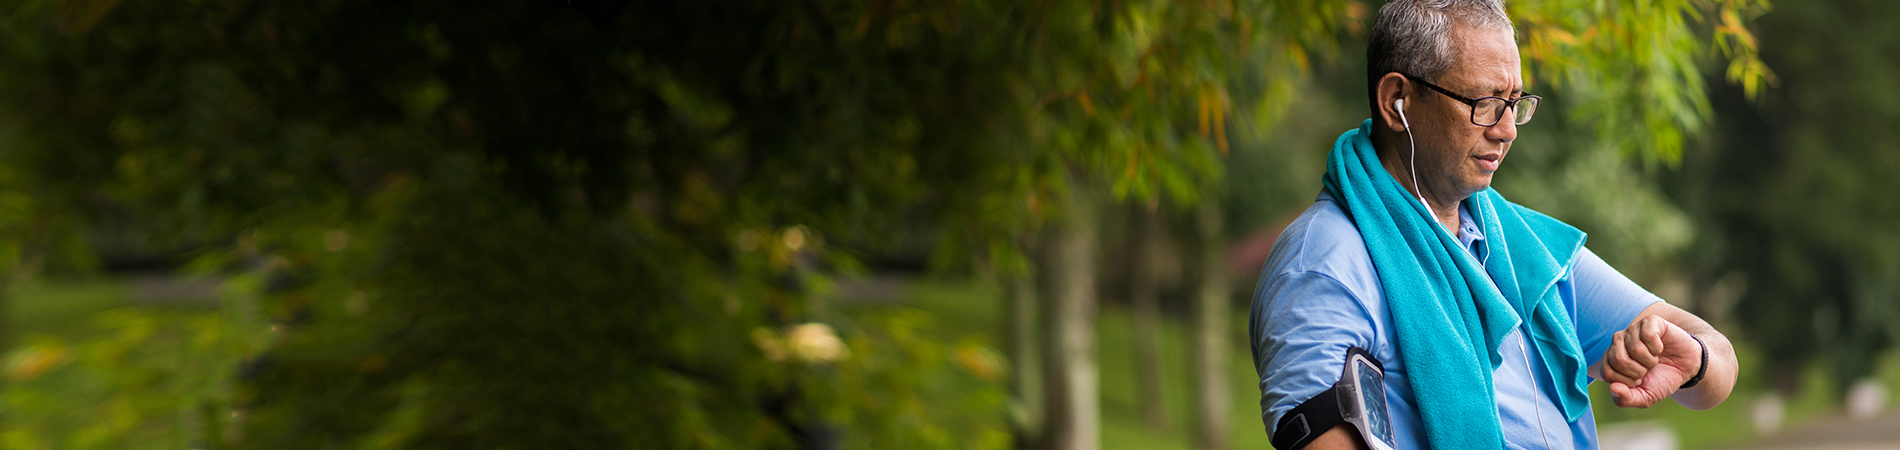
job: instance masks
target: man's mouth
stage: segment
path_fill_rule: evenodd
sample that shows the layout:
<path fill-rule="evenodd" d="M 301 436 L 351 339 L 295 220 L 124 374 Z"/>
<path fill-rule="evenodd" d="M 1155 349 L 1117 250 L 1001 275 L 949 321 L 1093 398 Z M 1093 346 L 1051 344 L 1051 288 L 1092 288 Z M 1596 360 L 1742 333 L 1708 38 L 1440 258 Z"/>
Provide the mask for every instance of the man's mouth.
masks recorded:
<path fill-rule="evenodd" d="M 1501 157 L 1499 154 L 1487 154 L 1485 155 L 1481 155 L 1473 156 L 1479 163 L 1486 172 L 1494 172 L 1499 168 Z"/>

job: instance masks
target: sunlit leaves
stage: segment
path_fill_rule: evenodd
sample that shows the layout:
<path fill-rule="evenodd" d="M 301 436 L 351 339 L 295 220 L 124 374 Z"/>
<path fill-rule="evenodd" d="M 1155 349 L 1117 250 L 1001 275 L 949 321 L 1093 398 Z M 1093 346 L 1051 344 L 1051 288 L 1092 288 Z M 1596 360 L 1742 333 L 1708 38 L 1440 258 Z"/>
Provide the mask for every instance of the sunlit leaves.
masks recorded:
<path fill-rule="evenodd" d="M 986 195 L 978 225 L 952 239 L 1008 243 L 984 246 L 987 260 L 1019 261 L 1013 252 L 1051 209 L 1044 207 L 1074 170 L 1084 183 L 1099 184 L 1114 200 L 1153 205 L 1164 199 L 1184 205 L 1206 200 L 1203 195 L 1222 180 L 1226 158 L 1240 141 L 1255 142 L 1282 117 L 1293 96 L 1290 88 L 1312 68 L 1313 58 L 1335 56 L 1340 32 L 1354 7 L 1363 15 L 1367 7 L 1362 2 L 1302 1 L 1215 1 L 1201 2 L 1137 1 L 1106 3 L 1058 2 L 1037 5 L 1013 46 L 1021 63 L 1006 73 L 1017 109 L 1004 109 L 1021 124 L 1003 123 L 998 134 L 1026 156 L 996 166 L 996 182 L 978 184 L 996 190 Z"/>
<path fill-rule="evenodd" d="M 1548 88 L 1558 94 L 1545 96 L 1594 126 L 1600 141 L 1638 159 L 1672 165 L 1680 162 L 1685 139 L 1703 131 L 1712 116 L 1698 60 L 1708 57 L 1711 46 L 1728 60 L 1729 80 L 1743 85 L 1753 96 L 1764 83 L 1772 83 L 1773 75 L 1759 59 L 1756 42 L 1741 17 L 1755 17 L 1767 11 L 1766 0 L 1724 0 L 1619 1 L 1544 0 L 1512 3 L 1508 6 L 1519 31 L 1527 88 L 1536 93 Z M 1703 29 L 1715 30 L 1705 41 L 1701 34 Z"/>

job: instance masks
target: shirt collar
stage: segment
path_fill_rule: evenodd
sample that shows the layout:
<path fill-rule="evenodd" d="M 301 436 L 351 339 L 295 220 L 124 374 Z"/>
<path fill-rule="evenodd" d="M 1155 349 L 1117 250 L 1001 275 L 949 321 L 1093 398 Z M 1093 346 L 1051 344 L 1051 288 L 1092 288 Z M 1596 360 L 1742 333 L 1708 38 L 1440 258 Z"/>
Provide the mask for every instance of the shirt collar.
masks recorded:
<path fill-rule="evenodd" d="M 1460 219 L 1460 224 L 1457 237 L 1462 245 L 1483 264 L 1487 256 L 1484 247 L 1485 236 L 1478 225 L 1469 212 L 1468 206 L 1471 200 L 1467 200 L 1458 208 Z"/>

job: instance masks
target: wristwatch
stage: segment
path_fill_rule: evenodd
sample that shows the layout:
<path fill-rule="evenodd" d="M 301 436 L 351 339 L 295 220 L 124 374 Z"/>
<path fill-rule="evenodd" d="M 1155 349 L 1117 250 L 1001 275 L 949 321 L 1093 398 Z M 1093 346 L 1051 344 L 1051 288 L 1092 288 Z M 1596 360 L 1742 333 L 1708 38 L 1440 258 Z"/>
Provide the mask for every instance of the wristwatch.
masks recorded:
<path fill-rule="evenodd" d="M 1701 349 L 1700 365 L 1697 373 L 1678 388 L 1678 390 L 1689 389 L 1699 384 L 1705 376 L 1708 363 L 1708 350 L 1706 344 L 1696 336 L 1690 333 L 1690 337 L 1698 343 Z"/>

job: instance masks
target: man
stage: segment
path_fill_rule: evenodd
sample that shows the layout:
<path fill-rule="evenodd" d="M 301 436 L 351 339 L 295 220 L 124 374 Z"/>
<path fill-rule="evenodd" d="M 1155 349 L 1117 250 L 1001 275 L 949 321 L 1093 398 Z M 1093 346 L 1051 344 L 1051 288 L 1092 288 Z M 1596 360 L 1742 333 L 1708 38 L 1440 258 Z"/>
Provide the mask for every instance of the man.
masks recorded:
<path fill-rule="evenodd" d="M 1389 415 L 1390 441 L 1396 448 L 1596 448 L 1596 433 L 1586 387 L 1592 380 L 1605 380 L 1618 406 L 1643 408 L 1669 397 L 1690 409 L 1708 409 L 1724 401 L 1735 383 L 1737 361 L 1728 340 L 1704 321 L 1642 289 L 1583 247 L 1584 234 L 1561 222 L 1509 202 L 1489 186 L 1520 126 L 1533 116 L 1539 99 L 1524 93 L 1514 31 L 1499 0 L 1394 0 L 1381 8 L 1369 38 L 1368 69 L 1372 119 L 1341 136 L 1329 158 L 1324 188 L 1317 201 L 1282 233 L 1261 275 L 1251 312 L 1250 334 L 1262 395 L 1263 420 L 1277 447 L 1367 448 L 1370 432 L 1340 420 L 1346 394 L 1337 390 L 1350 351 L 1371 356 L 1383 369 L 1383 414 Z"/>

